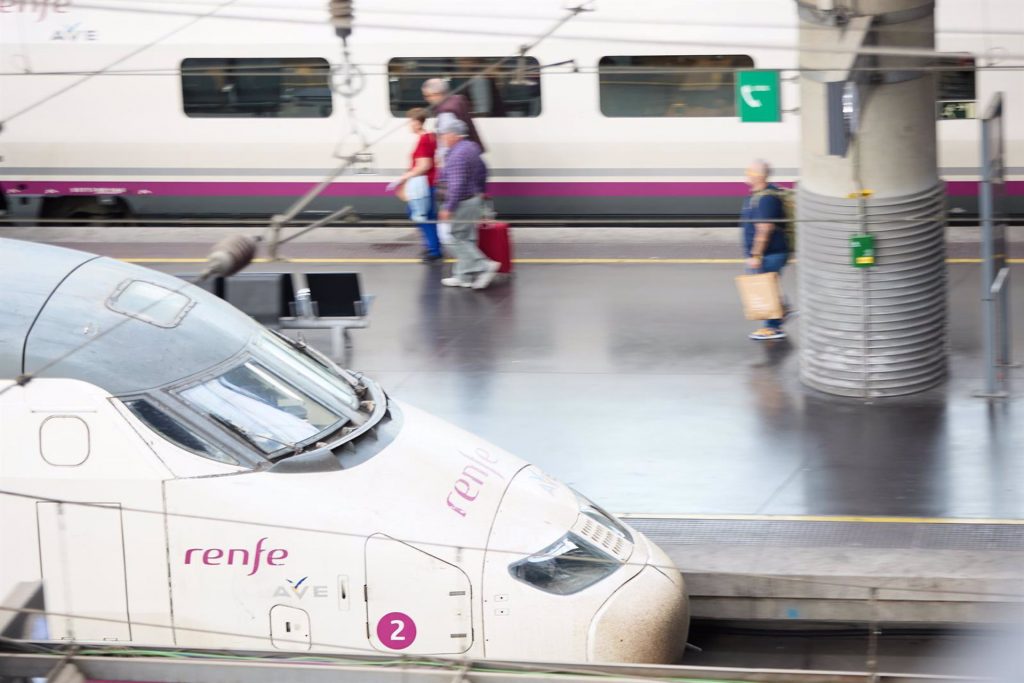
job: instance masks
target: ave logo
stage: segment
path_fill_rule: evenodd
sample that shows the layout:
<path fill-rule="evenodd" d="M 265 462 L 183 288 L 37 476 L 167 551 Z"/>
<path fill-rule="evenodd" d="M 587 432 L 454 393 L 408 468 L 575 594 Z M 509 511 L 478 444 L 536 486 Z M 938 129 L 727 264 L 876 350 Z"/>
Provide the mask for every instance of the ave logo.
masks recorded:
<path fill-rule="evenodd" d="M 288 586 L 278 586 L 274 593 L 274 597 L 297 598 L 301 600 L 309 595 L 313 598 L 325 598 L 329 597 L 327 585 L 312 585 L 307 583 L 308 575 L 298 580 L 287 579 Z"/>
<path fill-rule="evenodd" d="M 93 42 L 98 40 L 98 32 L 93 29 L 83 28 L 81 22 L 72 24 L 56 30 L 51 34 L 50 40 L 64 42 Z"/>

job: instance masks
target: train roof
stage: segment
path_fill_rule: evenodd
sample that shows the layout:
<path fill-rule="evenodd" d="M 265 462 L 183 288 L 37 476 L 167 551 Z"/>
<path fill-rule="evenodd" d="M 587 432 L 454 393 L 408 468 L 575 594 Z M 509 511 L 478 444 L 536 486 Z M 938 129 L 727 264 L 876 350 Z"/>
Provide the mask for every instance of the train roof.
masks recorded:
<path fill-rule="evenodd" d="M 4 292 L 0 313 L 0 378 L 11 379 L 25 373 L 82 380 L 98 386 L 115 395 L 134 394 L 168 384 L 216 366 L 238 354 L 261 329 L 255 321 L 215 296 L 176 277 L 104 257 L 54 246 L 0 238 L 0 292 Z"/>

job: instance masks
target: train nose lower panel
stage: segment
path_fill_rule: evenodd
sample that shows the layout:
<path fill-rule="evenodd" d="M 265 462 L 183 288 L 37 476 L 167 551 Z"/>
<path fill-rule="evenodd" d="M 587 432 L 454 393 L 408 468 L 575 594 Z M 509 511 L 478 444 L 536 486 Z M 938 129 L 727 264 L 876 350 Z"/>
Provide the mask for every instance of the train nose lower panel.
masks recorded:
<path fill-rule="evenodd" d="M 688 600 L 681 576 L 671 567 L 663 569 L 648 565 L 637 575 L 621 587 L 605 602 L 591 623 L 587 644 L 587 660 L 593 662 L 642 663 L 677 663 L 682 656 L 688 631 Z"/>

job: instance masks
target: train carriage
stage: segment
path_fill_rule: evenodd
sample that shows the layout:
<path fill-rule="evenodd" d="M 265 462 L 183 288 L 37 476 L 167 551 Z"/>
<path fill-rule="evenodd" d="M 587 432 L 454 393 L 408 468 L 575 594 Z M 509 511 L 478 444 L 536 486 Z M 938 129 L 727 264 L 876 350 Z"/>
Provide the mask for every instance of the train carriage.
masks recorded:
<path fill-rule="evenodd" d="M 799 91 L 796 81 L 797 4 L 791 0 L 745 0 L 727 3 L 601 0 L 594 11 L 575 17 L 519 59 L 518 46 L 548 31 L 565 11 L 560 0 L 533 0 L 500 10 L 448 0 L 421 4 L 397 0 L 358 4 L 350 51 L 355 78 L 346 79 L 340 42 L 327 22 L 324 3 L 312 0 L 290 3 L 249 0 L 229 3 L 90 0 L 1 0 L 0 5 L 0 121 L 0 182 L 13 215 L 52 218 L 119 216 L 270 216 L 283 210 L 368 141 L 372 145 L 309 209 L 322 213 L 350 203 L 363 216 L 398 216 L 401 206 L 384 187 L 405 168 L 412 141 L 403 124 L 405 110 L 421 103 L 418 87 L 426 77 L 444 77 L 471 97 L 492 171 L 490 191 L 504 215 L 607 220 L 656 216 L 733 215 L 744 188 L 740 171 L 753 155 L 771 160 L 783 182 L 799 179 Z M 940 164 L 952 207 L 974 211 L 978 173 L 978 116 L 995 92 L 1005 91 L 1009 113 L 1024 105 L 1019 57 L 1024 53 L 1024 19 L 1012 0 L 985 0 L 983 12 L 968 2 L 937 2 L 936 110 Z M 782 122 L 753 124 L 738 121 L 733 92 L 737 69 L 782 69 Z M 1010 116 L 1006 128 L 1009 210 L 1024 211 L 1023 149 L 1017 117 Z"/>

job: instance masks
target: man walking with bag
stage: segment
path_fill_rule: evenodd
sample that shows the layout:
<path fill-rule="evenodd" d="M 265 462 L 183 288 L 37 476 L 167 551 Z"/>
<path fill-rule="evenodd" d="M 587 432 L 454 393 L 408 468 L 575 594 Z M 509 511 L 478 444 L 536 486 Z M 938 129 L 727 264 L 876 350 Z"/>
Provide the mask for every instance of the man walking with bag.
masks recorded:
<path fill-rule="evenodd" d="M 781 273 L 788 260 L 791 249 L 788 243 L 785 226 L 787 218 L 782 196 L 784 191 L 769 183 L 770 167 L 766 161 L 756 160 L 746 170 L 746 180 L 752 192 L 745 200 L 741 215 L 747 269 L 749 273 L 778 273 L 781 279 Z M 764 321 L 764 326 L 748 335 L 752 340 L 767 340 L 784 339 L 786 334 L 782 327 L 785 317 Z"/>
<path fill-rule="evenodd" d="M 446 118 L 439 126 L 438 134 L 448 151 L 441 173 L 445 189 L 445 198 L 438 216 L 438 221 L 450 221 L 452 242 L 449 247 L 456 259 L 452 276 L 441 280 L 441 284 L 447 286 L 483 289 L 490 285 L 500 267 L 500 263 L 489 259 L 477 247 L 477 225 L 483 219 L 484 205 L 483 196 L 487 179 L 487 168 L 481 157 L 481 148 L 477 143 L 467 139 L 468 128 L 464 122 L 456 118 Z"/>

